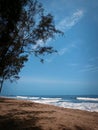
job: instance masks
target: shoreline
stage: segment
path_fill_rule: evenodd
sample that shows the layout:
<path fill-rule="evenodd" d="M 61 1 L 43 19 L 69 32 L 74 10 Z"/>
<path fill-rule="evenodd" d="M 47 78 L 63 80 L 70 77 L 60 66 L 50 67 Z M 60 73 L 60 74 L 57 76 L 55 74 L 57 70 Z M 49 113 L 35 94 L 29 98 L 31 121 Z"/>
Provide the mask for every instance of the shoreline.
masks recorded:
<path fill-rule="evenodd" d="M 6 130 L 98 130 L 98 112 L 91 112 L 82 110 L 74 109 L 59 107 L 51 105 L 44 104 L 31 102 L 32 101 L 20 100 L 8 98 L 0 97 L 0 129 L 3 130 L 3 129 Z"/>
<path fill-rule="evenodd" d="M 79 110 L 93 112 L 98 112 L 98 102 L 72 102 L 68 101 L 70 102 L 66 102 L 66 99 L 64 103 L 64 101 L 61 97 L 55 97 L 57 98 L 51 97 L 45 97 L 45 99 L 43 95 L 42 97 L 39 96 L 35 97 L 37 96 L 30 97 L 24 96 L 0 96 L 2 98 L 7 98 L 19 100 L 30 101 L 35 103 L 39 103 L 43 105 L 45 104 L 50 105 L 56 106 L 62 108 L 66 108 L 70 109 Z M 98 100 L 98 98 L 92 98 L 91 96 L 89 99 L 90 101 L 94 100 L 96 101 L 96 99 Z M 88 97 L 84 96 L 86 97 L 80 97 L 78 98 L 82 98 L 88 101 Z M 61 101 L 63 100 L 63 102 Z"/>

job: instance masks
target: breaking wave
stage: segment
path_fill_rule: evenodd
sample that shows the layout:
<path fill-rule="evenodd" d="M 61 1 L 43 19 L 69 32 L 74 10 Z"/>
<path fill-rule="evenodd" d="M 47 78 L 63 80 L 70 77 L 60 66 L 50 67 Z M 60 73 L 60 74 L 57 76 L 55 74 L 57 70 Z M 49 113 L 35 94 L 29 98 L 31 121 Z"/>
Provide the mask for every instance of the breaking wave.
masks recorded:
<path fill-rule="evenodd" d="M 75 100 L 70 99 L 62 98 L 64 97 L 59 98 L 53 97 L 55 98 L 51 97 L 35 97 L 21 96 L 16 96 L 17 99 L 20 99 L 29 100 L 33 102 L 45 104 L 48 104 L 57 106 L 67 108 L 77 109 L 84 110 L 88 111 L 93 112 L 93 111 L 98 112 L 98 98 L 81 97 L 72 98 Z"/>
<path fill-rule="evenodd" d="M 85 97 L 87 98 L 83 97 L 77 97 L 77 100 L 81 100 L 88 101 L 98 101 L 98 98 L 91 98 Z"/>

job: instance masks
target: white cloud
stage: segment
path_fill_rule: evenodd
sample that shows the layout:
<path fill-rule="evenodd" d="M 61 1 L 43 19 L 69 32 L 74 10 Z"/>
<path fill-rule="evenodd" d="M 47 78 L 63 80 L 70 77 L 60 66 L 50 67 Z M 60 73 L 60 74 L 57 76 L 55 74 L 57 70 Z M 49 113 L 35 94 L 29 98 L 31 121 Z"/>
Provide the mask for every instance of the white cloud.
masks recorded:
<path fill-rule="evenodd" d="M 68 52 L 69 52 L 70 48 L 71 47 L 67 47 L 63 48 L 59 50 L 58 51 L 58 52 L 53 55 L 49 58 L 47 59 L 46 57 L 45 61 L 49 63 L 53 61 L 57 55 L 61 56 Z"/>
<path fill-rule="evenodd" d="M 45 84 L 43 85 L 47 84 L 50 85 L 48 84 L 53 85 L 73 85 L 71 86 L 78 85 L 85 85 L 98 84 L 98 82 L 94 82 L 90 81 L 92 82 L 88 81 L 84 81 L 74 80 L 69 80 L 55 79 L 51 79 L 44 77 L 24 77 L 22 78 L 21 78 L 19 82 L 21 82 L 22 84 L 22 82 L 26 84 L 40 84 L 38 85 Z"/>
<path fill-rule="evenodd" d="M 50 57 L 45 59 L 45 62 L 51 63 L 57 56 L 58 55 L 60 56 L 64 55 L 68 50 L 69 52 L 69 48 L 64 48 L 60 49 L 57 53 L 54 54 Z"/>
<path fill-rule="evenodd" d="M 44 42 L 43 40 L 38 40 L 37 42 L 33 47 L 33 49 L 37 49 L 39 47 L 43 47 L 49 45 L 49 43 L 54 39 L 50 38 L 46 40 L 48 41 Z"/>
<path fill-rule="evenodd" d="M 88 64 L 90 65 L 86 65 L 78 72 L 97 72 L 98 71 L 98 67 L 92 64 Z"/>
<path fill-rule="evenodd" d="M 57 56 L 53 54 L 50 58 L 46 58 L 45 61 L 46 62 L 51 63 L 55 58 Z"/>
<path fill-rule="evenodd" d="M 77 42 L 75 42 L 71 43 L 68 47 L 63 48 L 58 51 L 58 54 L 61 56 L 68 52 L 73 48 L 77 48 Z"/>
<path fill-rule="evenodd" d="M 39 46 L 43 46 L 44 44 L 42 40 L 38 40 L 37 42 L 38 43 L 34 45 L 33 48 L 34 49 L 38 48 Z"/>
<path fill-rule="evenodd" d="M 81 18 L 83 17 L 84 13 L 84 11 L 82 10 L 78 10 L 71 15 L 73 16 L 70 16 L 64 19 L 58 24 L 58 28 L 64 31 L 68 30 L 69 29 L 78 23 Z"/>
<path fill-rule="evenodd" d="M 69 49 L 69 48 L 65 48 L 61 49 L 58 53 L 61 57 L 63 55 L 70 50 Z"/>
<path fill-rule="evenodd" d="M 70 81 L 66 81 L 57 79 L 52 79 L 44 77 L 24 77 L 22 78 L 21 78 L 19 82 L 28 83 L 32 84 L 30 83 L 43 84 L 68 84 L 69 82 Z"/>
<path fill-rule="evenodd" d="M 71 15 L 73 16 L 70 16 L 64 19 L 59 23 L 57 28 L 63 31 L 65 31 L 69 29 L 75 25 L 76 25 L 76 22 L 77 24 L 82 17 L 83 17 L 84 11 L 82 10 L 78 10 Z M 77 48 L 76 43 L 73 43 L 67 47 L 63 48 L 58 51 L 58 54 L 61 56 L 70 51 L 71 48 Z M 45 44 L 42 40 L 39 40 L 35 46 L 32 48 L 35 49 L 39 46 L 44 46 Z M 44 60 L 47 62 L 52 62 L 53 60 L 56 56 L 57 55 L 53 56 L 47 59 Z M 47 44 L 46 45 L 50 43 L 51 41 L 51 39 L 48 39 L 46 43 Z"/>

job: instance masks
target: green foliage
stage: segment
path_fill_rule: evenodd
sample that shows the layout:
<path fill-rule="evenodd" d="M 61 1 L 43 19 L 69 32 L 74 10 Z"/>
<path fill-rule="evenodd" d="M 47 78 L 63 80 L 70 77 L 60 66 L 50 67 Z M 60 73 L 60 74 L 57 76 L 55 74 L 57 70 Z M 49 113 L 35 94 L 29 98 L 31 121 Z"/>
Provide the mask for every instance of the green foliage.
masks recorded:
<path fill-rule="evenodd" d="M 57 32 L 61 34 L 62 32 L 56 29 L 54 24 L 53 17 L 51 14 L 45 14 L 44 8 L 42 6 L 38 1 L 34 0 L 0 0 L 0 75 L 1 83 L 7 79 L 8 79 L 11 81 L 15 80 L 13 79 L 18 79 L 19 77 L 18 75 L 21 69 L 24 65 L 24 64 L 28 59 L 29 54 L 33 54 L 38 57 L 41 55 L 46 54 L 44 53 L 49 54 L 55 52 L 56 52 L 53 48 L 53 47 L 46 46 L 45 43 L 49 38 L 53 38 Z M 44 44 L 44 46 L 38 44 L 39 41 L 42 41 Z M 40 59 L 42 63 L 45 60 L 41 59 Z M 34 46 L 36 45 L 36 47 L 34 50 Z M 1 87 L 2 89 L 2 84 Z"/>

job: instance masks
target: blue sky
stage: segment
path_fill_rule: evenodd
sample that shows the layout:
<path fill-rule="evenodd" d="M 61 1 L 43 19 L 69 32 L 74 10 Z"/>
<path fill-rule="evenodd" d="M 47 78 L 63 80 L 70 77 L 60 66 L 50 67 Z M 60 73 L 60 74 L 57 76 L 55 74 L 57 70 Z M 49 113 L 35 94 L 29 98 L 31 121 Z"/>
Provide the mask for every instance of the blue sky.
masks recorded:
<path fill-rule="evenodd" d="M 54 39 L 48 39 L 47 44 L 55 46 L 53 47 L 58 50 L 58 54 L 48 55 L 50 56 L 45 57 L 45 63 L 43 64 L 38 61 L 40 60 L 35 57 L 30 56 L 30 60 L 26 63 L 20 74 L 20 80 L 16 83 L 10 84 L 12 83 L 7 82 L 4 84 L 4 88 L 3 89 L 2 94 L 15 95 L 26 95 L 24 94 L 31 95 L 62 95 L 83 94 L 91 94 L 98 95 L 98 12 L 98 0 L 92 0 L 94 1 L 86 0 L 58 0 L 60 1 L 54 0 L 40 0 L 47 11 L 53 14 L 55 21 L 56 27 L 61 30 L 65 33 L 64 36 L 58 36 Z M 39 41 L 39 44 L 41 44 L 41 41 Z"/>

